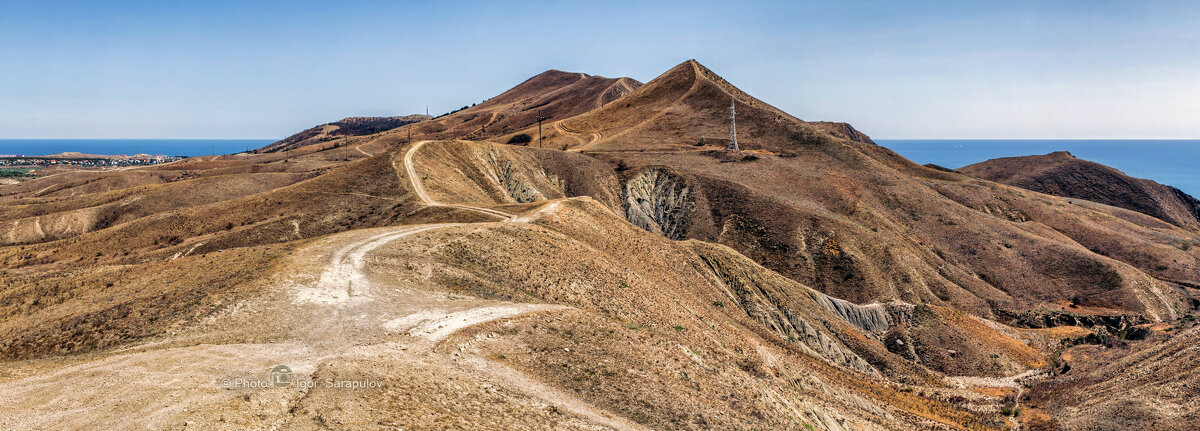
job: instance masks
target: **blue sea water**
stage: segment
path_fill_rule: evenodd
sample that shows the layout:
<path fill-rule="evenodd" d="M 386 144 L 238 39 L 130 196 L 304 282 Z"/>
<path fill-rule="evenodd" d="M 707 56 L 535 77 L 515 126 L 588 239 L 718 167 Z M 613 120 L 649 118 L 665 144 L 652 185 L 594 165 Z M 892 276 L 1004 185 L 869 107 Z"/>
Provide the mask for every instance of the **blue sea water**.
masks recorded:
<path fill-rule="evenodd" d="M 895 140 L 877 139 L 876 142 L 919 164 L 931 163 L 954 169 L 995 158 L 1046 154 L 1057 151 L 1068 151 L 1075 157 L 1103 164 L 1117 169 L 1133 177 L 1149 179 L 1178 188 L 1191 195 L 1200 197 L 1200 140 Z"/>
<path fill-rule="evenodd" d="M 0 154 L 12 154 L 29 156 L 55 154 L 65 152 L 78 152 L 87 154 L 116 155 L 120 154 L 129 155 L 143 153 L 155 155 L 178 156 L 186 156 L 190 157 L 217 154 L 231 154 L 259 148 L 275 141 L 272 140 L 254 139 L 0 139 Z"/>

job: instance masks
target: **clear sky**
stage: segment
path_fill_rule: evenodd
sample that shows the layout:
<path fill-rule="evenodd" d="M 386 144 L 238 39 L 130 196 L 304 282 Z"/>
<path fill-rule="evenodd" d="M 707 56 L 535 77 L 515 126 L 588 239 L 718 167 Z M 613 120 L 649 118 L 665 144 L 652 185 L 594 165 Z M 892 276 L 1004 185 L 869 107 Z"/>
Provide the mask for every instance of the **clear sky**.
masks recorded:
<path fill-rule="evenodd" d="M 749 93 L 803 119 L 848 121 L 875 138 L 1200 138 L 1200 6 L 1195 2 L 1020 1 L 872 2 L 569 2 L 219 1 L 70 2 L 0 0 L 0 138 L 279 138 L 311 126 L 348 116 L 423 113 L 427 104 L 434 115 L 491 97 L 549 68 L 647 80 L 692 57 Z"/>

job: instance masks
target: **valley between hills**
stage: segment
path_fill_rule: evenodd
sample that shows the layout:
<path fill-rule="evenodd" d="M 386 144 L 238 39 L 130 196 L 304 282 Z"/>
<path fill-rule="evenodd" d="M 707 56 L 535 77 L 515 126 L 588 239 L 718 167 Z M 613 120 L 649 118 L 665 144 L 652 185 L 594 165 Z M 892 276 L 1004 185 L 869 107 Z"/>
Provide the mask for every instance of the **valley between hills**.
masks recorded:
<path fill-rule="evenodd" d="M 956 171 L 912 163 L 846 123 L 801 120 L 743 92 L 692 59 L 647 82 L 549 70 L 477 105 L 441 116 L 361 117 L 320 125 L 250 153 L 188 158 L 159 165 L 117 170 L 61 169 L 0 187 L 0 429 L 1052 429 L 1185 429 L 1200 421 L 1200 328 L 1200 211 L 1195 199 L 1177 190 L 1062 154 L 990 161 Z M 245 387 L 283 363 L 295 379 L 285 387 Z M 727 150 L 730 104 L 736 106 L 739 151 Z M 356 382 L 352 389 L 323 382 Z"/>

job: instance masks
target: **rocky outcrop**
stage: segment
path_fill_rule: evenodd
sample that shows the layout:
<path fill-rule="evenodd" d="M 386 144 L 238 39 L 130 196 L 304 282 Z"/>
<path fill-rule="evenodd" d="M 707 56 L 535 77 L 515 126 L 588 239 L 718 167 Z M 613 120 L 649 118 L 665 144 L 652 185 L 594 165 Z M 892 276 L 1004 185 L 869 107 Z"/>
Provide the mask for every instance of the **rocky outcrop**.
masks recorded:
<path fill-rule="evenodd" d="M 875 334 L 886 333 L 892 324 L 892 319 L 883 304 L 858 305 L 842 299 L 829 296 L 812 290 L 811 295 L 815 301 L 823 307 L 833 312 L 848 322 L 865 331 Z"/>
<path fill-rule="evenodd" d="M 626 220 L 646 230 L 674 240 L 680 240 L 686 236 L 691 212 L 694 206 L 694 197 L 689 187 L 684 179 L 661 168 L 651 168 L 638 173 L 627 181 L 624 190 L 624 201 Z"/>
<path fill-rule="evenodd" d="M 737 300 L 737 304 L 751 317 L 808 354 L 848 368 L 872 375 L 878 375 L 878 371 L 834 335 L 827 328 L 833 321 L 824 321 L 819 310 L 825 306 L 814 302 L 818 296 L 824 298 L 831 306 L 842 310 L 868 327 L 879 329 L 881 324 L 875 311 L 858 310 L 856 306 L 816 292 L 793 281 L 780 277 L 774 278 L 750 270 L 752 262 L 740 255 L 719 252 L 723 247 L 693 243 L 693 248 L 712 272 Z"/>
<path fill-rule="evenodd" d="M 1102 329 L 1113 334 L 1123 334 L 1136 325 L 1150 322 L 1141 315 L 1127 315 L 1123 314 L 1111 315 L 1096 315 L 1078 314 L 1062 311 L 1027 311 L 1018 313 L 999 313 L 1002 317 L 1008 320 L 1008 325 L 1026 328 L 1050 328 L 1062 326 L 1076 326 L 1094 329 Z"/>
<path fill-rule="evenodd" d="M 491 180 L 499 184 L 513 201 L 520 203 L 525 203 L 546 200 L 545 196 L 520 174 L 511 161 L 501 159 L 495 151 L 489 151 L 487 155 L 488 163 L 485 167 L 485 172 Z M 556 177 L 546 176 L 553 182 L 561 188 L 561 184 Z"/>

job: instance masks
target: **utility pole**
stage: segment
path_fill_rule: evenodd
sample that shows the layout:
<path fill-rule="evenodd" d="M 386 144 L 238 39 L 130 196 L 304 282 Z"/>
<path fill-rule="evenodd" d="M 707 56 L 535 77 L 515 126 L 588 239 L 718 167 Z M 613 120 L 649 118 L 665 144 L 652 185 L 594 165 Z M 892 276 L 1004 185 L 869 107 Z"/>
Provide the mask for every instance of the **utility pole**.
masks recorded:
<path fill-rule="evenodd" d="M 731 94 L 730 120 L 731 118 L 730 135 L 730 139 L 726 150 L 741 151 L 736 137 L 736 117 L 735 102 L 733 97 Z"/>
<path fill-rule="evenodd" d="M 541 115 L 541 111 L 539 110 L 537 115 L 538 125 L 539 136 L 538 143 L 539 148 L 543 146 L 542 133 L 542 121 L 548 118 Z"/>
<path fill-rule="evenodd" d="M 410 126 L 407 131 L 407 135 L 408 134 L 406 143 L 411 143 L 411 139 L 412 129 Z"/>

